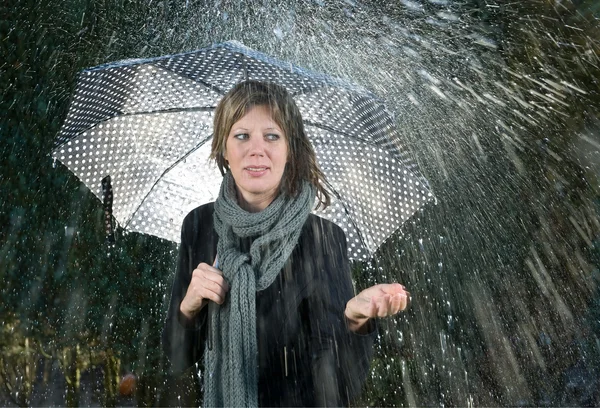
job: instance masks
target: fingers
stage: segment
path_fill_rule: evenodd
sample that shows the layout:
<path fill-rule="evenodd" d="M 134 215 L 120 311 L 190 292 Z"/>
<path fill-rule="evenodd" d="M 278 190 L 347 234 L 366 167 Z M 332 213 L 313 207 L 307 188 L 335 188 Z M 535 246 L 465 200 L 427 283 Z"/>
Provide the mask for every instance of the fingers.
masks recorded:
<path fill-rule="evenodd" d="M 205 299 L 211 300 L 219 304 L 224 302 L 226 294 L 230 288 L 221 271 L 202 262 L 193 272 L 190 287 L 193 285 L 198 295 Z"/>
<path fill-rule="evenodd" d="M 192 277 L 188 286 L 186 294 L 180 305 L 180 310 L 187 316 L 192 316 L 204 307 L 208 301 L 212 301 L 218 304 L 223 304 L 226 298 L 226 295 L 230 288 L 221 271 L 205 263 L 201 263 L 192 273 Z"/>
<path fill-rule="evenodd" d="M 224 302 L 227 292 L 222 286 L 212 281 L 207 280 L 200 284 L 198 288 L 197 293 L 201 298 L 205 299 L 210 300 L 218 304 L 222 304 Z"/>
<path fill-rule="evenodd" d="M 406 309 L 408 305 L 408 292 L 404 292 L 402 293 L 397 293 L 393 295 L 386 294 L 373 300 L 376 307 L 375 315 L 371 316 L 382 318 L 394 315 Z"/>
<path fill-rule="evenodd" d="M 205 263 L 200 263 L 196 269 L 195 268 L 194 272 L 198 271 L 202 271 L 209 272 L 219 275 L 223 275 L 221 270 L 220 270 L 214 266 L 211 266 Z M 217 261 L 215 261 L 216 265 Z"/>
<path fill-rule="evenodd" d="M 405 286 L 398 283 L 393 283 L 389 284 L 382 284 L 378 285 L 380 290 L 384 293 L 388 294 L 393 295 L 400 293 L 406 292 L 406 290 Z"/>
<path fill-rule="evenodd" d="M 192 275 L 192 279 L 199 279 L 202 281 L 210 281 L 215 283 L 222 287 L 226 292 L 229 291 L 229 284 L 223 276 L 222 271 L 206 264 L 200 264 L 198 268 L 194 270 Z"/>
<path fill-rule="evenodd" d="M 390 314 L 396 314 L 406 309 L 408 305 L 408 292 L 403 293 L 399 293 L 390 297 L 390 309 L 389 307 Z"/>

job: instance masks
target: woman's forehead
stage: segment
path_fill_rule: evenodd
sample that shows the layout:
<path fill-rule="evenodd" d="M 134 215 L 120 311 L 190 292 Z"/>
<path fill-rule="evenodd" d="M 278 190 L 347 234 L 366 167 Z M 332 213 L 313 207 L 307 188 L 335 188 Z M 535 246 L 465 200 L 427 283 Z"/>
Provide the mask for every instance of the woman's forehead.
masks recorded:
<path fill-rule="evenodd" d="M 282 110 L 278 106 L 274 104 L 260 103 L 254 104 L 247 104 L 243 110 L 238 114 L 232 124 L 234 124 L 240 121 L 249 114 L 253 110 L 267 113 L 273 122 L 283 129 L 283 123 L 285 119 L 281 117 Z"/>

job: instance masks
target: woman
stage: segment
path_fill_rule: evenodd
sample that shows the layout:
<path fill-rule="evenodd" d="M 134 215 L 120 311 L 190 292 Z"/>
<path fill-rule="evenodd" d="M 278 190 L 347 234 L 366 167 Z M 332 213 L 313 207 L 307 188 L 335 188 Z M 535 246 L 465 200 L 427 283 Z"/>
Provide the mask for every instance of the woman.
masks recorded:
<path fill-rule="evenodd" d="M 329 205 L 329 196 L 323 184 L 323 175 L 317 166 L 315 153 L 304 131 L 301 115 L 291 96 L 279 85 L 248 81 L 236 85 L 222 100 L 215 111 L 212 155 L 224 176 L 218 200 L 191 211 L 183 222 L 179 261 L 163 336 L 164 349 L 175 372 L 183 371 L 198 362 L 204 362 L 204 406 L 345 406 L 358 394 L 369 368 L 374 328 L 373 319 L 394 314 L 406 308 L 408 294 L 400 284 L 379 285 L 366 289 L 354 298 L 344 233 L 339 227 L 310 213 L 317 197 L 321 206 Z"/>

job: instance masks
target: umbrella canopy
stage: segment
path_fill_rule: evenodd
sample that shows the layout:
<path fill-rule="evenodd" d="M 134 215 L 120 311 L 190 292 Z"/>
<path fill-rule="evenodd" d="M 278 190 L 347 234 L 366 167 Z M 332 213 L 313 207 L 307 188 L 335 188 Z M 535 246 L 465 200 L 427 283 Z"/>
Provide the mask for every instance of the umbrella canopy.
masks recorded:
<path fill-rule="evenodd" d="M 179 242 L 182 219 L 193 208 L 216 199 L 222 178 L 215 164 L 208 160 L 211 147 L 213 112 L 222 96 L 238 82 L 248 79 L 274 82 L 284 86 L 294 98 L 304 119 L 305 129 L 315 149 L 318 162 L 326 177 L 333 194 L 332 206 L 315 213 L 340 225 L 347 235 L 349 258 L 363 260 L 370 258 L 380 244 L 393 233 L 424 204 L 432 199 L 427 182 L 421 175 L 395 130 L 394 120 L 382 101 L 369 92 L 340 80 L 305 70 L 249 49 L 238 43 L 229 42 L 193 52 L 150 59 L 126 60 L 85 70 L 79 74 L 77 88 L 65 122 L 58 136 L 53 156 L 69 168 L 100 199 L 103 195 L 102 179 L 109 175 L 112 182 L 113 215 L 123 228 Z"/>

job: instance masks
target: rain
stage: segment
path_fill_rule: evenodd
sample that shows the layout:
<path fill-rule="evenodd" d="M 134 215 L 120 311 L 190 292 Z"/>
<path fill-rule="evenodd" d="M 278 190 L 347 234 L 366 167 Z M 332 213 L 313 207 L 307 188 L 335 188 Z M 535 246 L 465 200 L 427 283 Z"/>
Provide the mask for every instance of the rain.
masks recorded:
<path fill-rule="evenodd" d="M 106 242 L 103 203 L 51 154 L 74 92 L 79 70 L 110 62 L 188 52 L 231 40 L 283 61 L 353 83 L 379 96 L 393 113 L 400 143 L 409 149 L 436 197 L 381 246 L 372 261 L 353 263 L 352 272 L 357 290 L 376 283 L 402 282 L 412 294 L 407 312 L 377 322 L 377 336 L 370 374 L 355 406 L 591 406 L 600 405 L 600 296 L 598 289 L 600 258 L 600 58 L 600 8 L 595 1 L 400 0 L 395 2 L 346 0 L 232 1 L 104 1 L 45 0 L 41 2 L 8 0 L 0 25 L 0 133 L 0 283 L 0 406 L 190 406 L 196 404 L 194 379 L 169 377 L 160 341 L 178 249 L 177 244 L 117 227 L 115 243 Z"/>

